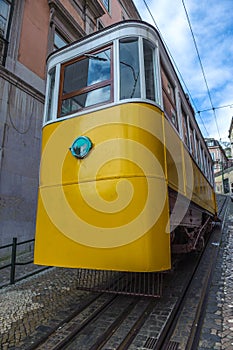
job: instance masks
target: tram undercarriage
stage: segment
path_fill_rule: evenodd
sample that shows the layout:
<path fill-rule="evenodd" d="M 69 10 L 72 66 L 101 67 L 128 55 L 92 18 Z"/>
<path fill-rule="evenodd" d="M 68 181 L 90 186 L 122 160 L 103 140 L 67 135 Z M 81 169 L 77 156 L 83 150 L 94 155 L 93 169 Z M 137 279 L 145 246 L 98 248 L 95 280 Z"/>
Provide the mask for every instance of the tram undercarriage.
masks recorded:
<path fill-rule="evenodd" d="M 206 235 L 211 231 L 213 218 L 208 212 L 203 211 L 203 208 L 199 208 L 195 203 L 189 202 L 187 198 L 180 195 L 178 201 L 176 192 L 169 190 L 170 214 L 171 240 L 171 252 L 174 254 L 188 253 L 194 251 L 199 251 L 204 248 L 206 239 Z"/>

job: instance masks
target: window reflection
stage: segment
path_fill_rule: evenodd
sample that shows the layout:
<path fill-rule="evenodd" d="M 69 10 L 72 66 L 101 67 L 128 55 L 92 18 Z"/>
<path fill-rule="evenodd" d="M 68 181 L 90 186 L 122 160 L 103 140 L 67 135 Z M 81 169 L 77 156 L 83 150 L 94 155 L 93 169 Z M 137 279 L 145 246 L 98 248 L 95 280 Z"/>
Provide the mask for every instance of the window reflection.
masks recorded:
<path fill-rule="evenodd" d="M 140 80 L 139 61 L 138 42 L 138 38 L 129 38 L 120 40 L 120 99 L 136 98 L 140 97 Z"/>
<path fill-rule="evenodd" d="M 82 60 L 74 63 L 66 67 L 64 73 L 64 81 L 63 94 L 68 93 L 72 91 L 79 90 L 85 87 L 110 79 L 111 72 L 110 61 L 110 49 L 103 52 L 94 55 L 90 55 Z"/>
<path fill-rule="evenodd" d="M 111 90 L 110 89 L 110 85 L 85 93 L 81 94 L 77 96 L 63 100 L 62 105 L 61 112 L 61 116 L 63 116 L 72 112 L 76 112 L 86 107 L 92 106 L 101 103 L 106 102 L 110 100 L 110 95 Z"/>
<path fill-rule="evenodd" d="M 106 49 L 106 50 L 92 54 L 85 54 L 83 59 L 70 64 L 64 67 L 64 79 L 62 93 L 62 98 L 60 110 L 60 116 L 63 116 L 90 106 L 106 102 L 111 100 L 111 84 L 112 80 L 111 73 L 111 48 Z"/>

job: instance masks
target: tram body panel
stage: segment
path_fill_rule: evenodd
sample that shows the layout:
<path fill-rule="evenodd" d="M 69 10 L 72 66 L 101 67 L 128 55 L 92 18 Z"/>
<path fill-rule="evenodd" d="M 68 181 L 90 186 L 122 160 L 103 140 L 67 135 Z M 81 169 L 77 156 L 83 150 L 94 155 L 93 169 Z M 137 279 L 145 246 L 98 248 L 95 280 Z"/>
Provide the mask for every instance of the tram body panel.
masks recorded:
<path fill-rule="evenodd" d="M 193 165 L 194 171 L 194 188 L 192 197 L 192 201 L 199 205 L 201 207 L 214 215 L 215 215 L 216 211 L 215 197 L 213 188 L 212 188 L 199 169 L 196 164 Z"/>
<path fill-rule="evenodd" d="M 43 138 L 39 200 L 37 219 L 37 235 L 35 251 L 35 263 L 39 264 L 112 270 L 135 271 L 163 271 L 171 268 L 169 224 L 169 209 L 167 189 L 163 127 L 164 117 L 160 109 L 144 104 L 131 103 L 108 108 L 82 116 L 47 125 L 43 130 Z M 93 147 L 86 158 L 80 160 L 71 155 L 69 148 L 75 138 L 80 135 L 87 135 L 93 143 Z"/>
<path fill-rule="evenodd" d="M 165 118 L 164 122 L 166 153 L 167 178 L 169 188 L 180 194 L 179 200 L 176 204 L 177 210 L 181 211 L 185 214 L 189 205 L 192 207 L 192 203 L 201 209 L 206 211 L 213 215 L 216 213 L 216 203 L 213 189 L 200 170 L 188 152 L 182 141 L 179 137 L 177 133 L 171 125 L 169 121 Z M 174 211 L 173 216 L 177 215 L 179 219 L 179 215 Z"/>
<path fill-rule="evenodd" d="M 170 269 L 170 235 L 166 231 L 166 225 L 169 223 L 167 199 L 161 213 L 161 207 L 158 203 L 158 208 L 150 206 L 143 218 L 139 218 L 134 224 L 128 223 L 128 216 L 134 217 L 133 207 L 124 215 L 117 215 L 117 218 L 113 219 L 114 214 L 102 214 L 101 227 L 97 224 L 100 218 L 97 214 L 91 218 L 87 218 L 90 223 L 87 228 L 86 221 L 79 222 L 80 212 L 78 208 L 72 213 L 66 208 L 63 196 L 73 204 L 76 194 L 78 200 L 79 191 L 79 187 L 84 186 L 83 190 L 88 192 L 88 184 L 65 186 L 65 190 L 54 186 L 41 189 L 38 210 L 39 219 L 37 223 L 37 229 L 40 235 L 36 242 L 35 263 L 47 265 L 110 270 L 129 271 L 158 271 Z M 162 189 L 161 180 L 152 179 L 153 187 L 157 191 L 159 199 L 165 193 L 159 193 L 158 188 Z M 56 213 L 51 215 L 50 209 L 46 208 L 43 203 L 46 196 L 53 199 L 51 205 Z M 135 178 L 132 183 L 135 187 L 143 188 L 143 184 L 144 180 L 140 178 Z M 151 225 L 151 218 L 156 217 L 158 212 L 159 209 L 160 214 L 155 224 L 148 230 L 148 225 Z M 114 190 L 117 180 L 108 180 Z M 141 235 L 145 229 L 146 233 Z M 85 212 L 82 219 L 85 219 Z M 56 219 L 56 225 L 53 223 Z"/>
<path fill-rule="evenodd" d="M 142 176 L 146 170 L 146 175 L 153 176 L 158 175 L 158 169 L 151 161 L 151 157 L 154 155 L 158 164 L 165 173 L 165 167 L 163 133 L 163 117 L 161 111 L 156 107 L 140 103 L 128 103 L 94 112 L 47 125 L 43 128 L 42 145 L 42 152 L 40 176 L 40 186 L 47 186 L 97 180 L 112 177 Z M 81 135 L 85 135 L 89 137 L 93 144 L 93 148 L 85 159 L 79 160 L 73 157 L 69 149 L 74 139 Z M 140 168 L 140 163 L 137 167 L 133 163 L 141 162 L 143 158 L 143 172 Z M 101 163 L 104 163 L 103 169 L 99 168 Z M 129 160 L 132 159 L 131 166 Z"/>
<path fill-rule="evenodd" d="M 164 128 L 166 152 L 166 161 L 167 171 L 168 183 L 169 187 L 182 194 L 186 196 L 185 179 L 184 174 L 184 170 L 185 164 L 184 166 L 183 151 L 183 145 L 181 140 L 173 128 L 168 120 L 164 117 Z M 192 166 L 190 166 L 190 170 L 192 173 Z"/>

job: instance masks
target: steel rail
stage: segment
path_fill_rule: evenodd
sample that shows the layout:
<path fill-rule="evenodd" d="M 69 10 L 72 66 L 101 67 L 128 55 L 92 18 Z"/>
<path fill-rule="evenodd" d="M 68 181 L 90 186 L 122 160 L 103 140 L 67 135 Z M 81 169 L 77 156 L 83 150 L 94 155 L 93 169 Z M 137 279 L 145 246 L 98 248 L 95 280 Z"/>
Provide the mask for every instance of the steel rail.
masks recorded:
<path fill-rule="evenodd" d="M 177 328 L 182 326 L 181 320 L 183 312 L 185 312 L 185 307 L 189 308 L 190 295 L 194 294 L 194 284 L 198 274 L 204 263 L 209 249 L 210 249 L 214 246 L 216 248 L 211 250 L 211 260 L 205 273 L 203 286 L 201 288 L 201 294 L 196 304 L 196 311 L 193 319 L 192 320 L 192 324 L 188 338 L 186 343 L 185 350 L 192 350 L 197 348 L 204 319 L 204 313 L 206 309 L 208 296 L 218 252 L 221 236 L 221 231 L 224 226 L 227 210 L 228 201 L 226 199 L 220 211 L 224 211 L 224 216 L 221 224 L 217 224 L 214 228 L 213 231 L 209 237 L 207 245 L 203 252 L 201 253 L 196 267 L 191 278 L 186 287 L 173 314 L 156 343 L 156 345 L 153 349 L 163 350 L 174 349 L 178 349 L 179 343 L 175 341 Z"/>

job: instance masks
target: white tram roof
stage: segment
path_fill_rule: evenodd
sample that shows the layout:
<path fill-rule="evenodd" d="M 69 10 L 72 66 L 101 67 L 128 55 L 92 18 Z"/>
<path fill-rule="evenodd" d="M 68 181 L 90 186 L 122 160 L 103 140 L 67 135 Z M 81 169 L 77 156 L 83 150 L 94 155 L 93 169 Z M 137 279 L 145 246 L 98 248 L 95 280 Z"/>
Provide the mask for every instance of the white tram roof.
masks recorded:
<path fill-rule="evenodd" d="M 147 23 L 142 21 L 130 20 L 119 22 L 112 25 L 96 32 L 94 32 L 62 48 L 57 50 L 49 55 L 47 59 L 47 64 L 49 69 L 54 66 L 60 63 L 65 62 L 83 54 L 87 53 L 104 46 L 109 44 L 115 40 L 123 38 L 135 36 L 137 37 L 141 36 L 156 43 L 161 39 L 156 29 L 151 25 Z"/>

